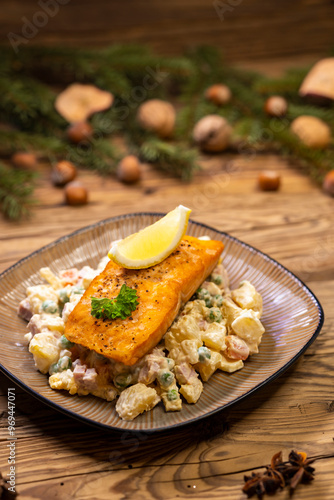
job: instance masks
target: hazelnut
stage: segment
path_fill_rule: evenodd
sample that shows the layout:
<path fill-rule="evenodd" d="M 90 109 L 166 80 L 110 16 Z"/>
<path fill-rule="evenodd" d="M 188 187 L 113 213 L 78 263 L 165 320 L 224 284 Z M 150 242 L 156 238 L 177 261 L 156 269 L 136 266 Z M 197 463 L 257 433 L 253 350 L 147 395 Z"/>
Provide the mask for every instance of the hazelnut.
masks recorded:
<path fill-rule="evenodd" d="M 64 186 L 75 178 L 77 174 L 77 170 L 74 164 L 69 161 L 64 160 L 60 161 L 53 166 L 51 173 L 51 177 L 52 183 L 56 186 Z"/>
<path fill-rule="evenodd" d="M 117 172 L 116 173 L 119 180 L 125 183 L 135 183 L 140 179 L 141 175 L 141 170 L 139 161 L 137 157 L 133 155 L 128 155 L 121 160 L 117 168 Z"/>
<path fill-rule="evenodd" d="M 145 102 L 139 107 L 137 115 L 138 121 L 143 129 L 151 131 L 158 135 L 161 138 L 168 138 L 172 136 L 174 130 L 176 115 L 174 107 L 168 102 L 157 99 L 153 99 Z"/>
<path fill-rule="evenodd" d="M 302 115 L 295 119 L 291 124 L 291 130 L 294 134 L 298 136 L 301 142 L 310 148 L 319 149 L 323 149 L 327 147 L 330 143 L 331 139 L 331 131 L 329 126 L 325 122 L 318 118 L 311 116 L 306 115 Z"/>
<path fill-rule="evenodd" d="M 227 104 L 231 100 L 232 96 L 231 90 L 228 86 L 221 84 L 216 84 L 211 86 L 205 91 L 205 95 L 206 99 L 210 101 L 219 106 Z"/>
<path fill-rule="evenodd" d="M 67 136 L 70 142 L 77 144 L 84 141 L 88 141 L 92 138 L 93 134 L 93 129 L 90 123 L 88 122 L 77 122 L 70 125 L 67 130 Z"/>
<path fill-rule="evenodd" d="M 288 104 L 285 98 L 282 97 L 277 95 L 275 95 L 268 98 L 265 103 L 264 109 L 267 115 L 274 117 L 283 117 L 287 112 L 288 108 Z"/>
<path fill-rule="evenodd" d="M 195 143 L 205 152 L 221 152 L 228 148 L 232 132 L 232 129 L 227 120 L 217 115 L 207 115 L 198 121 L 193 130 L 193 138 Z"/>
<path fill-rule="evenodd" d="M 332 196 L 334 196 L 334 170 L 330 170 L 326 175 L 323 182 L 323 189 L 324 191 Z"/>
<path fill-rule="evenodd" d="M 65 199 L 67 204 L 73 206 L 77 206 L 87 204 L 88 200 L 88 192 L 81 182 L 77 181 L 74 181 L 67 184 L 65 188 Z"/>
<path fill-rule="evenodd" d="M 259 188 L 263 191 L 276 191 L 279 189 L 280 185 L 280 176 L 277 172 L 269 170 L 266 170 L 261 172 L 258 178 L 258 182 Z"/>
<path fill-rule="evenodd" d="M 32 169 L 36 167 L 37 163 L 37 156 L 33 153 L 26 152 L 22 151 L 13 154 L 11 158 L 11 161 L 14 166 L 18 168 L 27 169 Z"/>

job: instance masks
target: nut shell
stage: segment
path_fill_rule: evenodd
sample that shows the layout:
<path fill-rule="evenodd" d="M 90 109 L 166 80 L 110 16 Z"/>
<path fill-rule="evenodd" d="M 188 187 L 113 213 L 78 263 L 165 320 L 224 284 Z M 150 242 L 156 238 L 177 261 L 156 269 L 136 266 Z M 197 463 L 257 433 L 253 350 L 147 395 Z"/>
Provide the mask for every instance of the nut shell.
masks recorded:
<path fill-rule="evenodd" d="M 66 185 L 65 190 L 65 199 L 67 204 L 73 206 L 78 206 L 82 205 L 87 204 L 88 200 L 88 192 L 85 186 L 81 182 L 77 181 L 73 181 Z"/>
<path fill-rule="evenodd" d="M 21 151 L 14 153 L 11 158 L 11 161 L 13 165 L 17 168 L 28 169 L 32 169 L 36 167 L 38 161 L 37 160 L 37 156 L 33 153 L 32 153 Z"/>
<path fill-rule="evenodd" d="M 294 134 L 298 136 L 302 143 L 311 148 L 318 149 L 323 149 L 327 147 L 330 143 L 331 139 L 331 130 L 329 126 L 323 121 L 318 118 L 311 116 L 306 115 L 302 115 L 294 120 L 291 124 L 291 130 Z"/>
<path fill-rule="evenodd" d="M 174 107 L 171 103 L 157 99 L 153 99 L 145 102 L 138 108 L 137 119 L 142 128 L 153 132 L 161 138 L 167 138 L 171 137 L 174 131 L 176 115 Z"/>
<path fill-rule="evenodd" d="M 264 109 L 267 115 L 274 117 L 282 117 L 286 115 L 288 108 L 288 104 L 285 98 L 277 95 L 278 96 L 272 96 L 268 98 L 265 104 Z"/>
<path fill-rule="evenodd" d="M 277 172 L 269 170 L 264 170 L 259 174 L 258 181 L 259 188 L 263 191 L 276 191 L 279 189 L 281 180 L 280 176 Z"/>
<path fill-rule="evenodd" d="M 232 131 L 232 129 L 226 119 L 217 115 L 207 115 L 198 121 L 193 130 L 193 141 L 205 152 L 219 152 L 223 151 L 229 147 Z"/>
<path fill-rule="evenodd" d="M 205 91 L 205 95 L 206 99 L 210 101 L 219 106 L 227 104 L 231 100 L 232 96 L 232 93 L 229 87 L 223 84 L 216 84 L 211 86 Z"/>
<path fill-rule="evenodd" d="M 84 141 L 88 141 L 92 138 L 93 134 L 93 128 L 89 122 L 77 122 L 70 125 L 67 130 L 67 136 L 70 142 L 77 144 Z"/>
<path fill-rule="evenodd" d="M 326 175 L 323 182 L 323 189 L 324 191 L 332 196 L 334 196 L 334 170 L 330 170 Z"/>
<path fill-rule="evenodd" d="M 119 180 L 125 183 L 129 183 L 130 184 L 139 181 L 141 174 L 141 170 L 140 163 L 137 157 L 133 155 L 128 155 L 121 160 L 117 168 L 116 174 Z"/>
<path fill-rule="evenodd" d="M 72 181 L 77 175 L 77 170 L 74 164 L 69 161 L 64 160 L 55 164 L 52 169 L 51 174 L 51 179 L 52 183 L 56 186 L 63 186 Z"/>
<path fill-rule="evenodd" d="M 319 61 L 314 65 L 306 76 L 299 90 L 299 94 L 303 97 L 305 97 L 314 102 L 321 104 L 328 104 L 334 100 L 334 57 L 326 58 Z"/>

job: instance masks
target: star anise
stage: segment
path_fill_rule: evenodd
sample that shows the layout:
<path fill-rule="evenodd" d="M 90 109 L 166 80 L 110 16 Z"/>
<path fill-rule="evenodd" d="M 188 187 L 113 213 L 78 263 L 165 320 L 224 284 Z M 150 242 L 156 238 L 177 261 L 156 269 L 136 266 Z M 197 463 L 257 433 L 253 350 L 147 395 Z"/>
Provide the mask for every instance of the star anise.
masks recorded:
<path fill-rule="evenodd" d="M 314 473 L 315 469 L 311 465 L 316 459 L 308 459 L 306 452 L 299 452 L 292 450 L 289 455 L 289 464 L 286 469 L 285 476 L 289 480 L 290 490 L 290 495 L 292 495 L 295 489 L 299 483 L 308 483 L 314 479 Z"/>
<path fill-rule="evenodd" d="M 306 453 L 292 450 L 289 455 L 289 459 L 286 463 L 282 461 L 282 452 L 278 452 L 272 457 L 270 465 L 266 466 L 265 472 L 254 472 L 249 476 L 245 475 L 244 478 L 245 483 L 242 490 L 249 498 L 255 495 L 261 500 L 264 494 L 274 494 L 278 489 L 282 489 L 286 485 L 290 485 L 290 495 L 292 495 L 295 489 L 300 482 L 305 483 L 309 482 L 314 479 L 314 468 L 309 465 L 315 461 L 308 459 Z"/>
<path fill-rule="evenodd" d="M 253 495 L 257 495 L 259 499 L 262 499 L 265 493 L 272 494 L 282 487 L 282 479 L 283 479 L 283 485 L 285 484 L 283 478 L 281 479 L 280 474 L 272 470 L 270 466 L 264 473 L 259 472 L 257 473 L 252 472 L 251 476 L 244 476 L 245 484 L 242 490 L 250 499 Z"/>

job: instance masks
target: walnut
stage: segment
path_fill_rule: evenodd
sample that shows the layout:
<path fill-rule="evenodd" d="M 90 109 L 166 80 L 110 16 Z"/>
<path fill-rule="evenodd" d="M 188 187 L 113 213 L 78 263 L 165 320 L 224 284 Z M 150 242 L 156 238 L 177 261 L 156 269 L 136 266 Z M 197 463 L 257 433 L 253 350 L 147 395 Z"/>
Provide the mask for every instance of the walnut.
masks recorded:
<path fill-rule="evenodd" d="M 195 143 L 205 152 L 219 152 L 223 151 L 229 147 L 232 129 L 227 120 L 217 115 L 207 115 L 198 121 L 193 130 L 193 138 Z"/>
<path fill-rule="evenodd" d="M 173 105 L 165 101 L 157 99 L 153 99 L 145 102 L 138 108 L 137 118 L 142 128 L 153 132 L 161 138 L 168 138 L 172 136 L 175 125 L 176 114 Z"/>
<path fill-rule="evenodd" d="M 302 115 L 294 120 L 291 124 L 291 130 L 294 134 L 298 136 L 302 143 L 311 148 L 318 149 L 323 149 L 327 147 L 330 143 L 331 139 L 331 131 L 329 126 L 325 122 L 318 118 L 311 116 L 306 115 Z"/>

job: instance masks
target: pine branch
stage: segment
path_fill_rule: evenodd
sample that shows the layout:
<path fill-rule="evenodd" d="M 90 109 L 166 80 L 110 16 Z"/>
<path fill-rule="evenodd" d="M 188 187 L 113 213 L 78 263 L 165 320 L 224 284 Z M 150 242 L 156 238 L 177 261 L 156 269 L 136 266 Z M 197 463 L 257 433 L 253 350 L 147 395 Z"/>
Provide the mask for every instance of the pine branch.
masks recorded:
<path fill-rule="evenodd" d="M 29 207 L 35 201 L 32 199 L 32 195 L 34 188 L 34 181 L 36 177 L 36 174 L 28 171 L 18 170 L 6 166 L 2 163 L 0 163 L 0 208 L 5 217 L 11 220 L 18 220 L 29 215 L 30 215 Z"/>
<path fill-rule="evenodd" d="M 199 165 L 197 162 L 197 151 L 192 149 L 187 149 L 179 145 L 175 145 L 156 139 L 149 139 L 143 143 L 140 149 L 140 155 L 143 160 L 157 165 L 161 169 L 186 181 L 189 181 L 192 177 L 195 171 L 199 170 Z"/>

